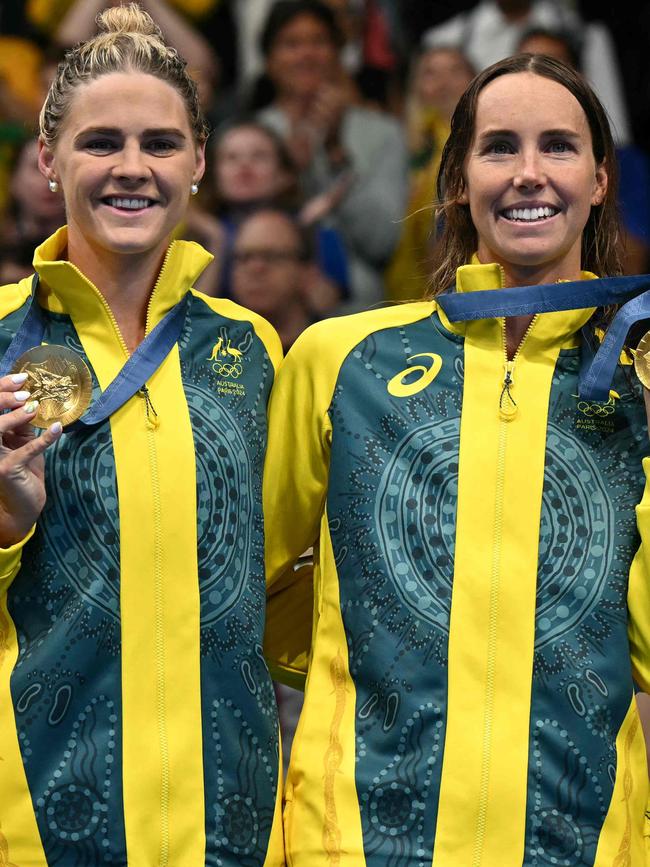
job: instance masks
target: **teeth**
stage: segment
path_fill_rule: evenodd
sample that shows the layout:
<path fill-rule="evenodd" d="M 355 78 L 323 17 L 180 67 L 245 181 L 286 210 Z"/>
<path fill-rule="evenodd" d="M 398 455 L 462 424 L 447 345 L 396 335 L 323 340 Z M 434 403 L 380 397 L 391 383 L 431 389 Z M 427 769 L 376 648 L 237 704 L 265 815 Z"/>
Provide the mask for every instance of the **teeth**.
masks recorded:
<path fill-rule="evenodd" d="M 108 204 L 115 208 L 136 210 L 145 208 L 150 206 L 150 200 L 146 199 L 127 198 L 117 197 L 108 197 Z"/>
<path fill-rule="evenodd" d="M 535 208 L 518 208 L 506 209 L 503 213 L 506 219 L 517 221 L 526 221 L 531 222 L 550 217 L 558 213 L 558 209 L 547 207 L 539 207 Z"/>

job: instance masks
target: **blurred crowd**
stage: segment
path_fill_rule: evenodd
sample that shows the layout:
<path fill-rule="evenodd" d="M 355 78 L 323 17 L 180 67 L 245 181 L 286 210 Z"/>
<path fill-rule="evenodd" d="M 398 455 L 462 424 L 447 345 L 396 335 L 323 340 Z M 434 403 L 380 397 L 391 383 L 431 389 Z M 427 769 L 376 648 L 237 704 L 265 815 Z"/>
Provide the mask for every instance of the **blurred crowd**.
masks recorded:
<path fill-rule="evenodd" d="M 482 0 L 478 3 L 428 0 L 140 0 L 184 58 L 199 84 L 203 105 L 213 130 L 208 146 L 208 171 L 178 236 L 199 241 L 216 257 L 197 287 L 209 294 L 228 296 L 272 321 L 287 349 L 305 327 L 319 318 L 359 310 L 382 302 L 416 299 L 426 292 L 429 266 L 437 238 L 433 221 L 437 169 L 456 102 L 476 71 L 510 54 L 525 51 L 555 55 L 579 69 L 596 89 L 611 119 L 618 148 L 620 183 L 619 205 L 624 228 L 628 274 L 648 271 L 650 246 L 650 81 L 645 62 L 650 3 L 603 5 L 565 0 Z M 33 248 L 65 220 L 60 194 L 50 192 L 37 167 L 36 119 L 51 77 L 66 48 L 93 34 L 96 16 L 111 0 L 1 0 L 0 17 L 0 286 L 30 273 Z"/>

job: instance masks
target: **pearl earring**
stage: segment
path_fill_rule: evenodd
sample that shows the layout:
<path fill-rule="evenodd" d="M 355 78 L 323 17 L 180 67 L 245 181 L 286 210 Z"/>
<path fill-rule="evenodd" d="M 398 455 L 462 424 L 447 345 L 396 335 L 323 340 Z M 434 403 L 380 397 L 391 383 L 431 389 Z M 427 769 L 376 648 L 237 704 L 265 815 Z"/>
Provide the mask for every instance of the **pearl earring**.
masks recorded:
<path fill-rule="evenodd" d="M 197 194 L 199 189 L 199 185 L 196 183 L 192 183 L 190 190 L 192 195 L 196 195 Z"/>
<path fill-rule="evenodd" d="M 53 193 L 54 193 L 58 192 L 59 188 L 58 182 L 57 181 L 53 179 L 49 179 L 48 184 L 49 190 Z"/>

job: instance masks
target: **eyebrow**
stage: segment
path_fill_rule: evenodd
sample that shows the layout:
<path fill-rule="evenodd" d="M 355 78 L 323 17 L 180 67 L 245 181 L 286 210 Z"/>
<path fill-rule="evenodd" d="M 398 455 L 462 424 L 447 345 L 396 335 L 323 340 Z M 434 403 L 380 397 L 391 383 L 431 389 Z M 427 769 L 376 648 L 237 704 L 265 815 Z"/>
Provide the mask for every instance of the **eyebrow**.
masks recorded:
<path fill-rule="evenodd" d="M 557 136 L 573 138 L 579 138 L 581 134 L 574 130 L 566 128 L 556 128 L 554 129 L 544 130 L 541 135 L 548 136 Z M 479 138 L 482 139 L 497 137 L 501 136 L 508 137 L 517 136 L 517 134 L 514 130 L 506 129 L 488 129 L 480 134 Z"/>
<path fill-rule="evenodd" d="M 90 127 L 82 130 L 75 138 L 76 141 L 85 136 L 94 135 L 121 136 L 123 131 L 118 128 L 98 126 L 99 127 Z M 142 134 L 144 137 L 161 136 L 174 136 L 182 139 L 186 139 L 186 134 L 180 129 L 171 127 L 169 128 L 150 128 L 143 130 Z"/>

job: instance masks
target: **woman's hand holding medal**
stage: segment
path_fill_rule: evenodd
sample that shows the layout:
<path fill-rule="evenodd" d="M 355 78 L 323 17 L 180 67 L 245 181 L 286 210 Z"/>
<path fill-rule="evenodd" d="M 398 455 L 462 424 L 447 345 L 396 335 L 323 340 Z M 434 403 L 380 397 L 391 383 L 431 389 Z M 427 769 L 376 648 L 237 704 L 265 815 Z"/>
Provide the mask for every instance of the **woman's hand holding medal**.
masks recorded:
<path fill-rule="evenodd" d="M 8 547 L 24 538 L 42 511 L 46 498 L 44 480 L 43 452 L 61 436 L 62 427 L 59 422 L 54 423 L 38 437 L 31 423 L 36 415 L 39 403 L 30 399 L 30 393 L 24 390 L 27 374 L 20 373 L 0 378 L 0 422 L 0 547 Z"/>

